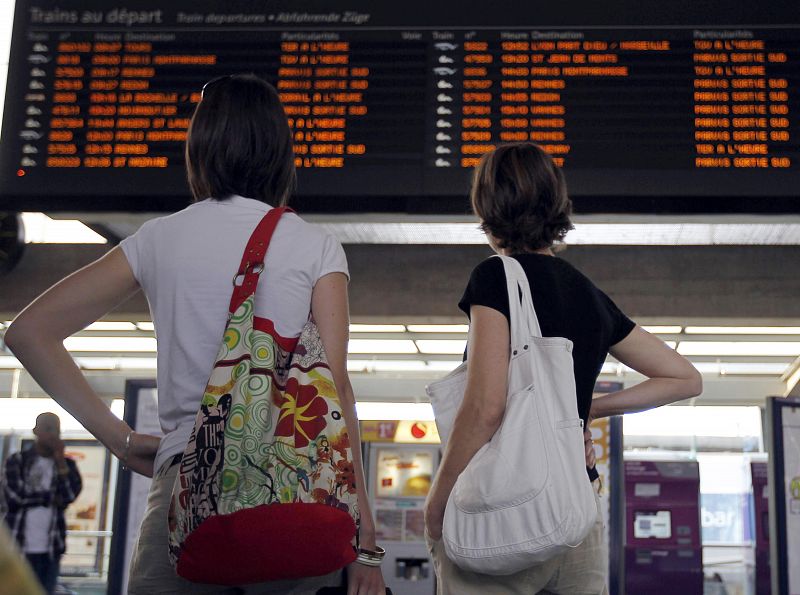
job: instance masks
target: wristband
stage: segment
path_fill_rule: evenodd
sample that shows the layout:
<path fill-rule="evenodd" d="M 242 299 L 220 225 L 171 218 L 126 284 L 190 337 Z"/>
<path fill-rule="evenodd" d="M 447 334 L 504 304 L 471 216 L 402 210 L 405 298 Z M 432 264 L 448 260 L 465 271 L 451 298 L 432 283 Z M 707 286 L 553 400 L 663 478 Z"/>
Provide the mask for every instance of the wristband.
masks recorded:
<path fill-rule="evenodd" d="M 374 567 L 380 566 L 385 555 L 385 549 L 377 546 L 375 551 L 359 547 L 356 562 L 361 564 Z"/>

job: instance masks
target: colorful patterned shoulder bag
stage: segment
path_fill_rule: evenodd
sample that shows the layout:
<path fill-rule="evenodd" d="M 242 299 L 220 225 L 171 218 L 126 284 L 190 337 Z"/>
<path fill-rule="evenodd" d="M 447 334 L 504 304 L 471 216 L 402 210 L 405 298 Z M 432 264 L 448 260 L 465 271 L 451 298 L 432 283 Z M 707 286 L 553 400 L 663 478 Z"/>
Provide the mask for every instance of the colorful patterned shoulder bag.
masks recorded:
<path fill-rule="evenodd" d="M 254 315 L 255 292 L 270 239 L 285 208 L 270 209 L 249 239 L 235 281 L 228 322 L 173 489 L 169 518 L 169 556 L 179 575 L 194 582 L 234 585 L 325 575 L 356 560 L 359 515 L 352 453 L 346 425 L 318 330 L 311 317 L 296 340 L 288 341 L 278 336 L 271 321 Z"/>

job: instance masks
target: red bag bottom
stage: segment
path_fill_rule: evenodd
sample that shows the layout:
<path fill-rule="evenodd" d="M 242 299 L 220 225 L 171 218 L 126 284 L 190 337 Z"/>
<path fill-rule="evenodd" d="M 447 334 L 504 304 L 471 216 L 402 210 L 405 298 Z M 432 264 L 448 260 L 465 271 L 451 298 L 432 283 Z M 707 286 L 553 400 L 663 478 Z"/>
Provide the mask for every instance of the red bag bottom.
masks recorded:
<path fill-rule="evenodd" d="M 355 523 L 347 512 L 324 504 L 292 503 L 284 504 L 262 505 L 228 514 L 209 517 L 187 537 L 177 563 L 177 574 L 190 581 L 231 586 L 325 575 L 352 563 L 356 557 L 351 541 L 356 531 Z"/>

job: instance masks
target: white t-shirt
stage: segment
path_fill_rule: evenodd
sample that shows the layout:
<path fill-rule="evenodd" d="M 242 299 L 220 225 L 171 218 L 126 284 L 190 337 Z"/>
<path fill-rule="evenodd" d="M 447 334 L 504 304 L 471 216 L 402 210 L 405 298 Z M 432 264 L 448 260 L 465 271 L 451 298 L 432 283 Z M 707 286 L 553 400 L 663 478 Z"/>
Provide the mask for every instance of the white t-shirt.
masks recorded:
<path fill-rule="evenodd" d="M 25 513 L 25 522 L 24 545 L 25 552 L 33 554 L 49 552 L 50 540 L 50 531 L 53 520 L 53 508 L 49 506 L 30 507 Z M 49 492 L 52 488 L 55 466 L 54 459 L 37 456 L 30 467 L 26 482 L 31 489 L 38 492 L 42 491 Z"/>
<path fill-rule="evenodd" d="M 159 418 L 164 434 L 155 463 L 157 469 L 166 461 L 184 449 L 189 439 L 199 405 L 224 332 L 234 280 L 247 242 L 256 226 L 271 207 L 260 201 L 236 196 L 223 201 L 209 199 L 196 203 L 177 213 L 148 221 L 134 234 L 121 242 L 121 247 L 148 300 L 157 337 L 158 365 L 157 373 Z M 348 274 L 346 257 L 340 243 L 329 233 L 290 212 L 281 217 L 267 252 L 256 295 L 256 315 L 274 321 L 276 333 L 283 337 L 293 338 L 299 335 L 309 316 L 312 290 L 319 278 L 334 271 Z"/>

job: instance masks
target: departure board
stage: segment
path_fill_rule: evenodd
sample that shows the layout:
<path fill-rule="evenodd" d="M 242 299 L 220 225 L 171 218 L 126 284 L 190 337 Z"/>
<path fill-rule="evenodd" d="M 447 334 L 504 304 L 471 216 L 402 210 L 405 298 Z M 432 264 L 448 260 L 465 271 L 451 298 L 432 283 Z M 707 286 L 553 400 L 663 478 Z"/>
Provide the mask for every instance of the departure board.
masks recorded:
<path fill-rule="evenodd" d="M 627 0 L 601 4 L 585 0 L 472 3 L 440 2 L 365 2 L 211 1 L 17 0 L 0 153 L 0 206 L 10 209 L 81 210 L 175 210 L 189 201 L 182 152 L 190 117 L 205 82 L 225 73 L 254 72 L 276 85 L 292 129 L 299 186 L 295 204 L 306 210 L 458 213 L 466 211 L 470 172 L 484 152 L 503 142 L 532 141 L 542 146 L 565 171 L 578 212 L 800 212 L 800 9 L 796 0 L 771 2 L 768 6 L 732 1 Z"/>

